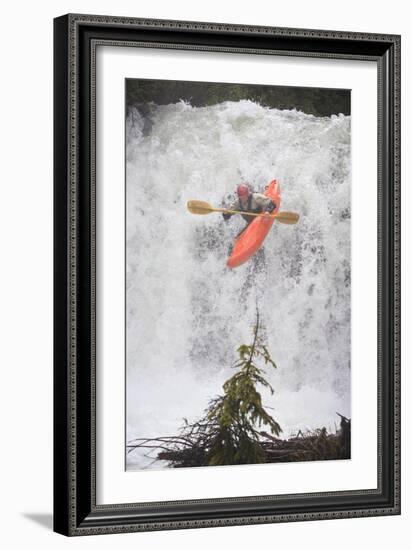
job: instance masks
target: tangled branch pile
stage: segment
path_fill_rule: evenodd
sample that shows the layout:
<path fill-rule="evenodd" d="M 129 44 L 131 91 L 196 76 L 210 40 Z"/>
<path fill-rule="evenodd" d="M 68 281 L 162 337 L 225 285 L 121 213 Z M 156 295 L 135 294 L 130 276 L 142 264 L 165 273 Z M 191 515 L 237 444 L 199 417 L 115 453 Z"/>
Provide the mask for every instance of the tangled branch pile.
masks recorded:
<path fill-rule="evenodd" d="M 300 431 L 295 437 L 287 439 L 274 438 L 265 432 L 260 432 L 261 437 L 259 442 L 262 451 L 258 453 L 261 463 L 297 462 L 304 461 L 326 460 L 349 459 L 351 455 L 350 450 L 350 430 L 351 424 L 350 420 L 342 416 L 339 429 L 334 433 L 330 433 L 324 428 L 302 434 Z M 212 465 L 208 460 L 210 455 L 209 448 L 210 435 L 209 426 L 199 422 L 191 425 L 186 425 L 183 429 L 185 435 L 148 439 L 134 440 L 133 444 L 128 446 L 130 451 L 139 448 L 154 451 L 156 456 L 149 455 L 152 459 L 166 461 L 174 468 Z M 258 463 L 251 459 L 243 462 L 235 462 L 235 464 Z M 220 464 L 234 464 L 234 462 L 224 462 Z"/>

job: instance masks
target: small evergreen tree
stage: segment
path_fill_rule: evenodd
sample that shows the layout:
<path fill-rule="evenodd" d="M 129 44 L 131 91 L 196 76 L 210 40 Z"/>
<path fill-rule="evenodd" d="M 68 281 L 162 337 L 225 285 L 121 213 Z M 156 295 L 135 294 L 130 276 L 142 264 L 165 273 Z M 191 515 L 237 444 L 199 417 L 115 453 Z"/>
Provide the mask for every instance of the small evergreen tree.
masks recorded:
<path fill-rule="evenodd" d="M 150 438 L 140 438 L 131 441 L 127 446 L 129 452 L 139 449 L 149 449 L 148 458 L 165 461 L 173 468 L 186 467 L 304 461 L 347 459 L 351 457 L 351 420 L 341 415 L 340 430 L 334 434 L 328 434 L 325 428 L 297 435 L 286 440 L 276 438 L 282 431 L 279 425 L 263 406 L 261 396 L 257 389 L 258 385 L 265 387 L 273 394 L 274 390 L 265 377 L 264 366 L 276 367 L 261 335 L 263 330 L 257 309 L 256 323 L 253 329 L 253 342 L 249 345 L 242 344 L 238 349 L 238 358 L 232 367 L 237 371 L 223 385 L 224 394 L 211 400 L 201 419 L 191 424 L 186 419 L 178 435 Z M 263 426 L 268 427 L 268 431 L 259 431 Z"/>
<path fill-rule="evenodd" d="M 238 349 L 238 358 L 232 367 L 237 371 L 223 385 L 224 394 L 211 400 L 201 419 L 191 424 L 184 418 L 184 425 L 178 435 L 158 438 L 133 440 L 129 446 L 129 452 L 138 448 L 153 449 L 159 451 L 155 460 L 166 460 L 172 467 L 213 466 L 220 465 L 253 464 L 269 462 L 271 457 L 266 453 L 267 431 L 259 432 L 264 425 L 273 435 L 278 436 L 282 430 L 279 425 L 263 406 L 261 395 L 257 389 L 258 384 L 265 387 L 273 394 L 274 390 L 265 377 L 263 366 L 276 367 L 262 338 L 259 313 L 257 308 L 256 322 L 253 329 L 253 342 L 249 345 L 243 344 Z"/>
<path fill-rule="evenodd" d="M 269 389 L 272 395 L 275 391 L 264 376 L 265 372 L 259 363 L 263 362 L 265 366 L 276 366 L 260 335 L 260 317 L 257 309 L 256 322 L 253 331 L 253 342 L 249 345 L 243 344 L 237 349 L 239 357 L 233 367 L 237 372 L 223 384 L 224 395 L 213 400 L 205 412 L 205 420 L 210 432 L 207 442 L 209 446 L 206 452 L 207 465 L 248 464 L 253 464 L 266 462 L 266 455 L 260 441 L 259 427 L 267 426 L 271 433 L 278 436 L 282 430 L 278 424 L 263 406 L 261 396 L 257 388 L 258 384 Z"/>

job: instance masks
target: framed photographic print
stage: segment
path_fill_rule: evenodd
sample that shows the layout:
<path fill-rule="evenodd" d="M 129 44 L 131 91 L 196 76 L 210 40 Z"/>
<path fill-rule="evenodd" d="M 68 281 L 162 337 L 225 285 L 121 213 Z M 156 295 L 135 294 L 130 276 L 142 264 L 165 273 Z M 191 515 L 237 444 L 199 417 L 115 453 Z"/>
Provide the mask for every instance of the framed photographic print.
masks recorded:
<path fill-rule="evenodd" d="M 55 149 L 55 197 L 54 530 L 67 536 L 397 514 L 400 510 L 400 36 L 82 15 L 67 15 L 55 19 Z"/>

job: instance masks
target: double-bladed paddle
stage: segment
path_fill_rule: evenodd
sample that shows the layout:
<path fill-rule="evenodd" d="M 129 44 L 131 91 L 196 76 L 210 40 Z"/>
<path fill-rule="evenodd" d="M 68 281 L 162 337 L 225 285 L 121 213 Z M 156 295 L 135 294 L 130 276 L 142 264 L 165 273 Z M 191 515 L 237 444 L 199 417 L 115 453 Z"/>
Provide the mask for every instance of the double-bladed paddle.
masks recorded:
<path fill-rule="evenodd" d="M 199 200 L 191 200 L 187 202 L 187 208 L 192 214 L 205 215 L 215 212 L 233 214 L 243 214 L 251 216 L 260 217 L 273 218 L 282 223 L 287 224 L 296 224 L 300 218 L 298 213 L 284 211 L 273 214 L 248 212 L 246 211 L 238 211 L 212 207 L 208 202 Z"/>

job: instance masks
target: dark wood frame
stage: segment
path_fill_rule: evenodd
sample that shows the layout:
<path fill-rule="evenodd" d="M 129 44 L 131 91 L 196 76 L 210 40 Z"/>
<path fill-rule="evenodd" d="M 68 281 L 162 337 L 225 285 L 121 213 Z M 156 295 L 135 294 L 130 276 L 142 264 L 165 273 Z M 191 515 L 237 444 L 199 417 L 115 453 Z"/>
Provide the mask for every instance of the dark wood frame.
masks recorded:
<path fill-rule="evenodd" d="M 294 29 L 82 15 L 65 15 L 54 20 L 54 205 L 55 271 L 54 396 L 54 530 L 65 535 L 77 535 L 232 525 L 396 514 L 400 513 L 400 113 L 400 36 L 389 35 Z M 96 320 L 95 269 L 95 52 L 98 44 L 116 45 L 311 57 L 342 58 L 377 61 L 378 67 L 378 189 L 378 488 L 374 490 L 355 490 L 342 492 L 235 498 L 138 504 L 96 505 L 95 436 L 95 324 Z"/>

